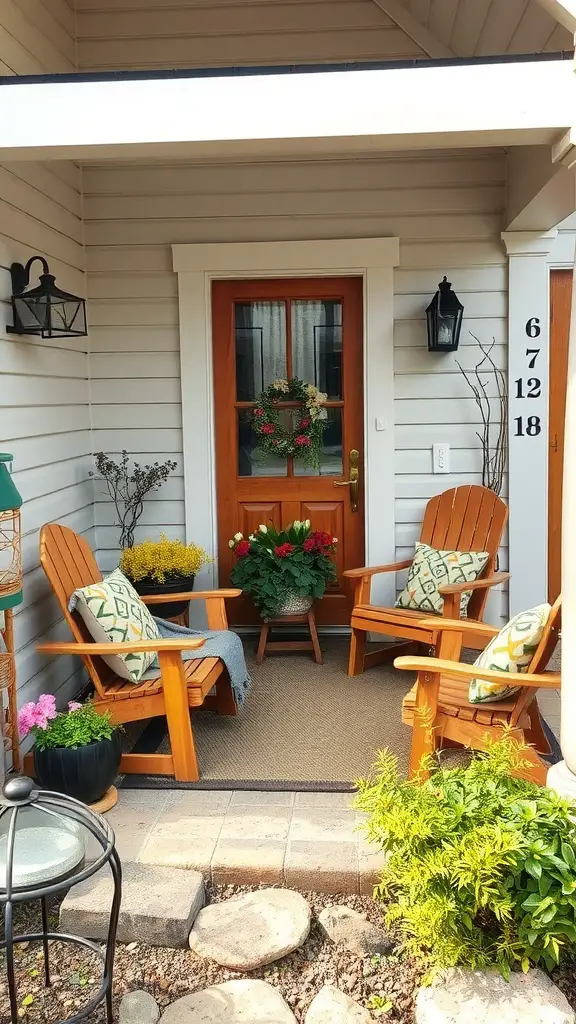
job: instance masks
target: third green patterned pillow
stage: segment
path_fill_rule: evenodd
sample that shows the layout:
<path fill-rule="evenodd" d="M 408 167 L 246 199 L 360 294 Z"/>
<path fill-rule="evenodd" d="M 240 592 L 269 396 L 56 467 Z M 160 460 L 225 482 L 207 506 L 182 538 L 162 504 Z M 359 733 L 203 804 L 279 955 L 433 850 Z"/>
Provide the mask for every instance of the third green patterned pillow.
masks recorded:
<path fill-rule="evenodd" d="M 404 589 L 397 598 L 396 607 L 411 609 L 442 615 L 443 607 L 443 599 L 438 589 L 442 585 L 466 583 L 474 581 L 480 577 L 489 559 L 489 552 L 462 552 L 451 550 L 437 550 L 421 542 L 417 542 L 413 561 L 408 573 L 408 579 Z M 471 590 L 461 594 L 460 611 L 461 617 L 465 617 L 471 594 Z"/>

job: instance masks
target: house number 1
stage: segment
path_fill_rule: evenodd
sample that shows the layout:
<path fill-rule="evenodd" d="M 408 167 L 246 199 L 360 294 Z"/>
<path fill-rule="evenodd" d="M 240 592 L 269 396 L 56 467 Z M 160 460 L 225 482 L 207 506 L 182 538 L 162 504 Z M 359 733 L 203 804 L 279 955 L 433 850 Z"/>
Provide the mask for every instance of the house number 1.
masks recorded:
<path fill-rule="evenodd" d="M 540 378 L 533 376 L 525 380 L 522 376 L 515 381 L 517 399 L 536 399 L 541 397 L 542 391 Z M 515 436 L 521 437 L 526 436 L 531 437 L 538 436 L 541 432 L 541 421 L 539 416 L 531 415 L 527 417 L 521 416 L 515 417 L 514 421 L 516 426 Z M 531 339 L 537 339 L 541 333 L 540 318 L 532 317 L 526 322 L 525 329 L 526 336 Z M 540 348 L 526 348 L 527 366 L 529 370 L 535 370 Z"/>

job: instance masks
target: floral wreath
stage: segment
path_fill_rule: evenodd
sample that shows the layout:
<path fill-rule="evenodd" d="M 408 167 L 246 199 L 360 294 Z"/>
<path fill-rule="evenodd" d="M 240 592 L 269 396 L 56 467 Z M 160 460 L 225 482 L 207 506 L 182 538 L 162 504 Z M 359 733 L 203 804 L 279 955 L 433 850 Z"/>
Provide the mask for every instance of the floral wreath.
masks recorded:
<path fill-rule="evenodd" d="M 258 438 L 258 448 L 263 458 L 273 455 L 288 456 L 302 459 L 318 470 L 326 419 L 326 413 L 322 405 L 328 397 L 314 386 L 296 377 L 289 380 L 279 379 L 272 382 L 266 390 L 261 393 L 252 414 L 252 426 Z M 292 413 L 292 431 L 282 426 L 279 403 L 298 402 L 298 408 L 288 410 Z"/>

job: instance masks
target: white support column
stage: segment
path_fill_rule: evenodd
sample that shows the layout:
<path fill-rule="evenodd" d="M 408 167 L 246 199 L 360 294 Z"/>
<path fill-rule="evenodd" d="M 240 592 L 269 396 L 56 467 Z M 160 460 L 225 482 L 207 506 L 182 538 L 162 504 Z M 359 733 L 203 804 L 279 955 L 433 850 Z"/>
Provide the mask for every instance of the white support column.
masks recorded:
<path fill-rule="evenodd" d="M 549 323 L 549 253 L 557 234 L 555 230 L 540 234 L 529 232 L 506 232 L 502 235 L 509 258 L 509 329 L 508 333 L 509 449 L 508 471 L 509 491 L 509 566 L 511 574 L 509 589 L 511 615 L 545 601 L 547 597 L 547 538 L 548 518 L 547 495 L 548 461 Z"/>
<path fill-rule="evenodd" d="M 564 450 L 562 559 L 562 585 L 563 615 L 562 630 L 564 641 L 562 649 L 561 726 L 561 744 L 564 760 L 550 769 L 547 778 L 547 785 L 576 803 L 576 731 L 573 726 L 576 721 L 576 612 L 576 476 L 573 468 L 576 464 L 576 260 L 575 256 L 569 350 Z"/>

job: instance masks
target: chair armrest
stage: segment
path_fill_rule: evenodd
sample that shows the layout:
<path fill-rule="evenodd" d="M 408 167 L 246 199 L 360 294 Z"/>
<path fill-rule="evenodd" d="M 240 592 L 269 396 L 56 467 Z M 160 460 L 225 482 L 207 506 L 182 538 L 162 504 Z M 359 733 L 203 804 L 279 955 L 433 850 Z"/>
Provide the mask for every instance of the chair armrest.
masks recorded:
<path fill-rule="evenodd" d="M 144 652 L 174 652 L 198 649 L 204 645 L 206 639 L 196 637 L 191 639 L 173 640 L 167 640 L 163 639 L 128 642 L 95 642 L 81 643 L 69 642 L 40 644 L 35 648 L 39 652 L 49 654 L 62 654 L 100 656 L 112 654 L 124 654 Z"/>
<path fill-rule="evenodd" d="M 511 574 L 507 572 L 500 572 L 488 577 L 479 579 L 465 583 L 457 584 L 449 584 L 438 587 L 438 592 L 443 595 L 457 594 L 479 589 L 485 589 L 502 583 L 509 579 Z"/>
<path fill-rule="evenodd" d="M 469 619 L 455 619 L 436 617 L 429 617 L 419 621 L 418 625 L 426 628 L 430 628 L 440 631 L 452 631 L 461 633 L 472 632 L 485 637 L 489 641 L 501 631 L 497 628 L 485 623 Z"/>
<path fill-rule="evenodd" d="M 343 575 L 348 578 L 355 579 L 372 576 L 381 573 L 399 571 L 408 568 L 412 565 L 412 558 L 401 562 L 371 567 L 366 567 L 344 571 Z"/>
<path fill-rule="evenodd" d="M 239 589 L 219 589 L 210 591 L 191 592 L 189 591 L 185 592 L 151 595 L 139 595 L 144 604 L 152 604 L 171 603 L 177 601 L 204 600 L 219 600 L 235 598 L 241 595 L 242 591 Z"/>
<path fill-rule="evenodd" d="M 561 679 L 560 673 L 533 674 L 523 673 L 511 673 L 455 662 L 433 658 L 422 658 L 406 656 L 395 659 L 394 666 L 399 669 L 429 674 L 447 674 L 467 679 L 477 678 L 489 682 L 496 682 L 512 685 L 537 687 L 556 689 L 560 687 Z"/>

